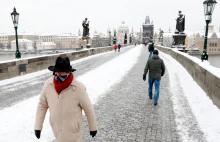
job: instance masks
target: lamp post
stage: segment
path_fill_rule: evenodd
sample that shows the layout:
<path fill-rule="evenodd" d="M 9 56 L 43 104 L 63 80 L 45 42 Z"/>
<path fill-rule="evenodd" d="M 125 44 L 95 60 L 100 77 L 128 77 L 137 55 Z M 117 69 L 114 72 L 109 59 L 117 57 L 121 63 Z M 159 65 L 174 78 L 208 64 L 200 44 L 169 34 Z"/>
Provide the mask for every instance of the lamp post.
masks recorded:
<path fill-rule="evenodd" d="M 116 30 L 114 30 L 114 35 L 113 40 L 113 44 L 116 44 L 117 40 L 116 35 Z"/>
<path fill-rule="evenodd" d="M 203 52 L 201 56 L 201 60 L 203 61 L 204 60 L 208 60 L 207 47 L 207 43 L 208 29 L 209 22 L 210 24 L 212 20 L 212 15 L 215 5 L 217 2 L 214 0 L 205 0 L 203 3 L 204 7 L 204 11 L 206 23 L 205 39 L 204 40 L 204 48 Z"/>
<path fill-rule="evenodd" d="M 16 9 L 14 6 L 14 10 L 11 14 L 12 19 L 14 26 L 15 30 L 16 42 L 16 51 L 15 56 L 17 59 L 21 58 L 21 54 L 18 47 L 18 38 L 17 31 L 18 25 L 19 13 L 17 13 Z"/>
<path fill-rule="evenodd" d="M 109 46 L 111 46 L 111 31 L 109 31 Z"/>

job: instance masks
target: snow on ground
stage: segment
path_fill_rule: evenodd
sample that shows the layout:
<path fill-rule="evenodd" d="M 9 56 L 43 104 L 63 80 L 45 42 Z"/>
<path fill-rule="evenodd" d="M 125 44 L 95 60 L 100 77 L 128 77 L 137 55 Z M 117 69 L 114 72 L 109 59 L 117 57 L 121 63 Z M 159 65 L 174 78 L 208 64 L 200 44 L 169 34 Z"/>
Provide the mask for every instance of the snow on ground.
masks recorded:
<path fill-rule="evenodd" d="M 0 86 L 16 82 L 25 80 L 39 76 L 50 72 L 48 69 L 44 69 L 44 70 L 39 71 L 27 74 L 22 76 L 18 76 L 13 78 L 2 80 L 0 82 Z M 71 62 L 71 65 L 74 64 L 82 62 L 90 59 L 96 57 L 108 54 L 109 53 L 114 52 L 116 51 L 108 51 L 110 52 L 106 52 L 93 55 L 80 59 L 76 60 Z M 128 47 L 124 47 L 126 48 L 130 47 L 129 45 Z"/>
<path fill-rule="evenodd" d="M 171 49 L 170 47 L 166 47 L 160 46 L 158 47 L 170 49 L 177 53 L 182 55 L 185 56 L 185 57 L 190 59 L 199 65 L 204 68 L 208 71 L 211 72 L 211 73 L 219 78 L 220 78 L 220 68 L 212 66 L 210 63 L 211 62 L 205 61 L 200 60 L 202 59 L 198 59 L 198 58 L 182 52 L 177 50 L 177 48 Z"/>
<path fill-rule="evenodd" d="M 51 142 L 54 138 L 49 123 L 48 112 L 44 124 L 44 126 L 40 140 L 37 140 L 34 134 L 34 122 L 36 110 L 37 105 L 39 96 L 33 97 L 17 104 L 11 107 L 0 110 L 0 120 L 1 118 L 0 125 L 1 126 L 0 133 L 0 142 L 40 142 Z M 104 94 L 112 85 L 120 81 L 125 74 L 135 65 L 141 52 L 142 46 L 137 46 L 124 54 L 121 51 L 121 55 L 100 66 L 95 69 L 84 74 L 76 78 L 87 86 L 87 91 L 93 103 L 95 103 L 100 95 Z M 8 81 L 4 82 L 8 84 Z M 34 74 L 37 76 L 38 73 Z"/>
<path fill-rule="evenodd" d="M 205 134 L 207 140 L 211 142 L 219 142 L 220 140 L 220 110 L 214 105 L 212 101 L 206 94 L 202 89 L 193 79 L 190 75 L 185 69 L 185 68 L 169 55 L 161 52 L 159 53 L 162 59 L 165 59 L 165 61 L 167 71 L 168 69 L 171 86 L 171 91 L 174 93 L 172 98 L 174 106 L 174 111 L 176 114 L 176 121 L 178 125 L 179 130 L 181 131 L 181 135 L 184 141 L 192 141 L 194 140 L 190 139 L 186 133 L 187 123 L 184 119 L 177 115 L 183 112 L 177 112 L 182 110 L 181 109 L 181 108 L 189 104 L 192 111 L 196 118 L 198 123 L 201 128 L 201 129 Z M 181 104 L 180 102 L 181 97 L 178 93 L 179 86 L 183 89 L 183 93 L 187 99 L 188 100 L 188 104 Z M 184 114 L 187 115 L 189 114 Z"/>

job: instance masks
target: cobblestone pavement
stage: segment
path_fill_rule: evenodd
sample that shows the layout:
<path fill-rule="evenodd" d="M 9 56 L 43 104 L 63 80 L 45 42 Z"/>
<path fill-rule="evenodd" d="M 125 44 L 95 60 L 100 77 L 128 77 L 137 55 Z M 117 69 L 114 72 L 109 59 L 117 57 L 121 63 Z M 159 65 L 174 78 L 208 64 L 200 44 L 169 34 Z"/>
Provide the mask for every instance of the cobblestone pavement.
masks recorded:
<path fill-rule="evenodd" d="M 97 142 L 103 142 L 112 141 L 118 142 L 122 141 L 133 142 L 169 142 L 173 141 L 177 142 L 182 141 L 179 136 L 176 129 L 175 118 L 171 97 L 171 93 L 169 90 L 169 77 L 166 72 L 165 75 L 162 79 L 161 86 L 161 92 L 158 106 L 153 106 L 153 101 L 148 98 L 147 93 L 147 80 L 145 83 L 142 79 L 143 70 L 146 63 L 148 57 L 147 48 L 144 46 L 138 62 L 128 73 L 123 79 L 120 83 L 114 85 L 94 106 L 97 118 L 98 126 L 98 132 L 96 137 L 92 138 L 89 135 L 86 118 L 84 116 L 84 125 L 83 142 L 91 142 L 89 141 Z"/>
<path fill-rule="evenodd" d="M 26 79 L 28 80 L 20 81 L 16 82 L 5 85 L 1 85 L 0 88 L 0 110 L 6 107 L 12 106 L 13 105 L 21 101 L 37 95 L 39 95 L 40 92 L 44 83 L 48 78 L 52 76 L 52 73 L 47 73 L 40 76 L 32 78 Z M 73 64 L 73 67 L 77 69 L 76 73 L 75 71 L 74 73 L 75 77 L 79 76 L 95 68 L 112 59 L 125 53 L 130 50 L 133 46 L 129 46 L 129 47 L 120 49 L 123 52 L 119 53 L 116 53 L 113 51 L 109 53 L 94 57 L 88 60 L 80 62 L 80 63 Z"/>

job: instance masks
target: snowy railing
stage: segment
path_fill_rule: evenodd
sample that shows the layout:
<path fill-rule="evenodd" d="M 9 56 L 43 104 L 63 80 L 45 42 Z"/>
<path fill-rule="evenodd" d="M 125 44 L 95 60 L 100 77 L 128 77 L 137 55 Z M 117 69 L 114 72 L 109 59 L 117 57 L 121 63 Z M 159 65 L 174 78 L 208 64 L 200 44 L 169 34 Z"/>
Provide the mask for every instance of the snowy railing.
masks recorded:
<path fill-rule="evenodd" d="M 186 53 L 184 53 L 172 48 L 155 45 L 156 48 L 161 51 L 167 54 L 168 54 L 180 63 L 188 72 L 192 77 L 197 84 L 201 87 L 212 100 L 215 105 L 219 108 L 220 108 L 220 69 L 210 65 L 211 64 L 207 61 L 202 62 L 201 60 L 195 57 L 191 56 Z"/>
<path fill-rule="evenodd" d="M 11 78 L 22 75 L 38 71 L 48 68 L 48 66 L 56 64 L 55 63 L 55 61 L 58 56 L 62 56 L 69 57 L 69 58 L 71 61 L 75 60 L 92 55 L 104 52 L 106 52 L 114 50 L 113 46 L 106 46 L 108 47 L 95 48 L 91 48 L 79 51 L 74 51 L 66 53 L 53 54 L 40 56 L 36 57 L 32 57 L 20 59 L 16 59 L 8 61 L 4 61 L 0 62 L 0 80 L 2 80 Z M 123 44 L 122 47 L 124 47 Z"/>

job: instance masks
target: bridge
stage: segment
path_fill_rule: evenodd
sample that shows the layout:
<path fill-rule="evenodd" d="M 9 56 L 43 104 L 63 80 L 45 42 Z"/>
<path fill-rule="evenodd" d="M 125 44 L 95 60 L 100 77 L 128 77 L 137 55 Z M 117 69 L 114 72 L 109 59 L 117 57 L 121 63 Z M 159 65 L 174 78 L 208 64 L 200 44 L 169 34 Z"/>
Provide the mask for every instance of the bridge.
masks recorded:
<path fill-rule="evenodd" d="M 98 132 L 96 137 L 90 138 L 86 119 L 84 116 L 83 131 L 83 141 L 88 142 L 92 141 L 96 142 L 107 141 L 113 141 L 118 142 L 122 141 L 133 142 L 187 142 L 195 141 L 204 142 L 218 142 L 220 139 L 220 124 L 219 97 L 220 93 L 216 86 L 216 82 L 219 81 L 219 77 L 215 75 L 215 71 L 211 76 L 211 71 L 204 71 L 207 63 L 198 62 L 187 59 L 187 55 L 173 49 L 157 46 L 159 50 L 159 55 L 164 61 L 166 67 L 166 71 L 161 81 L 159 104 L 154 106 L 152 100 L 149 99 L 147 94 L 148 90 L 148 82 L 142 80 L 143 71 L 148 57 L 148 48 L 142 45 L 135 46 L 131 45 L 122 48 L 120 53 L 110 50 L 97 54 L 92 54 L 87 57 L 74 59 L 70 64 L 78 70 L 73 74 L 77 79 L 85 84 L 90 98 L 94 106 L 98 125 Z M 34 135 L 34 122 L 36 109 L 40 92 L 44 82 L 53 75 L 43 65 L 44 70 L 33 72 L 20 76 L 15 76 L 0 81 L 0 116 L 1 120 L 0 137 L 0 142 L 28 142 L 37 141 Z M 39 141 L 46 142 L 51 142 L 55 140 L 50 127 L 47 114 L 44 124 L 42 135 Z M 203 85 L 205 78 L 210 86 Z M 204 69 L 198 68 L 199 65 L 204 67 Z M 201 71 L 197 73 L 197 69 Z M 207 75 L 206 79 L 203 75 Z M 199 64 L 196 67 L 195 63 Z"/>

